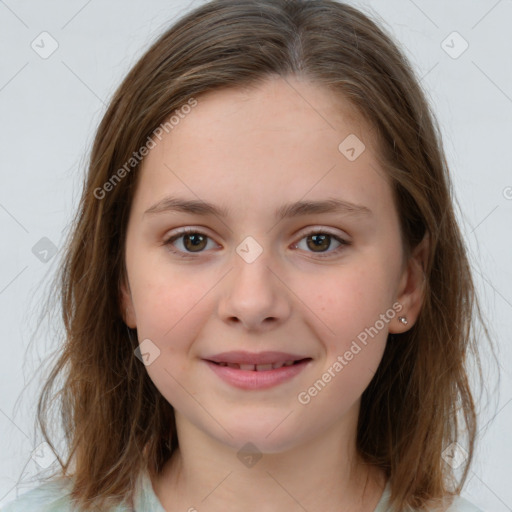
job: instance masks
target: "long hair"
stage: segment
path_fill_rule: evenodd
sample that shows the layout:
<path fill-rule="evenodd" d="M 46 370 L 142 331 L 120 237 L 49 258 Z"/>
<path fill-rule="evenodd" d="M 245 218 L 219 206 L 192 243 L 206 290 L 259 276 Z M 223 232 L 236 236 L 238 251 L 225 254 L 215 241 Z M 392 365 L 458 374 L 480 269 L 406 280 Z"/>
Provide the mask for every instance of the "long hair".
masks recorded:
<path fill-rule="evenodd" d="M 389 177 L 399 215 L 406 257 L 427 234 L 430 239 L 423 305 L 415 326 L 388 342 L 379 368 L 362 396 L 357 435 L 357 449 L 367 462 L 383 469 L 391 484 L 391 503 L 397 510 L 422 509 L 448 495 L 461 493 L 473 457 L 477 426 L 476 413 L 467 370 L 468 358 L 472 354 L 482 375 L 472 320 L 481 316 L 465 246 L 454 212 L 452 188 L 438 126 L 411 66 L 388 34 L 360 10 L 332 0 L 213 0 L 188 13 L 161 35 L 134 66 L 114 94 L 96 133 L 80 201 L 66 244 L 62 266 L 56 282 L 65 330 L 62 351 L 46 382 L 38 402 L 38 420 L 46 440 L 55 450 L 48 431 L 47 415 L 51 404 L 59 407 L 66 439 L 66 458 L 58 456 L 60 476 L 73 477 L 72 496 L 85 511 L 131 499 L 136 477 L 143 468 L 158 473 L 178 446 L 173 409 L 152 383 L 144 366 L 133 354 L 138 345 L 136 335 L 130 336 L 120 308 L 120 285 L 125 276 L 125 241 L 128 218 L 141 164 L 132 157 L 153 138 L 155 129 L 205 92 L 223 88 L 257 85 L 270 77 L 299 76 L 339 93 L 377 130 L 379 145 L 379 161 Z M 442 456 L 444 450 L 458 440 L 468 454 L 458 477 Z M 54 393 L 57 377 L 63 378 L 62 386 Z M 459 440 L 463 428 L 466 440 Z"/>

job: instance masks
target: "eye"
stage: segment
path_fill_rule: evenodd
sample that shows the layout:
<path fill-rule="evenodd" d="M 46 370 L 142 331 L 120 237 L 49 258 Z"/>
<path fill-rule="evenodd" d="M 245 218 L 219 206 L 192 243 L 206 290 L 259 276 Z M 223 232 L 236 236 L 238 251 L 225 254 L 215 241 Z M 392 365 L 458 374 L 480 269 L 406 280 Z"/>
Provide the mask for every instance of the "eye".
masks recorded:
<path fill-rule="evenodd" d="M 175 234 L 163 242 L 163 245 L 167 246 L 171 252 L 183 257 L 187 257 L 195 253 L 201 253 L 206 249 L 209 236 L 202 232 L 192 228 L 186 228 Z M 292 246 L 294 248 L 299 248 L 300 243 L 305 239 L 307 249 L 301 249 L 317 254 L 321 257 L 328 257 L 341 251 L 343 247 L 351 245 L 351 243 L 343 239 L 338 236 L 325 231 L 317 230 L 305 234 L 301 240 Z M 184 239 L 181 241 L 183 248 L 177 250 L 173 249 L 175 242 L 180 239 Z M 328 251 L 332 244 L 333 238 L 339 245 L 333 250 Z"/>
<path fill-rule="evenodd" d="M 317 230 L 318 231 L 311 231 L 304 236 L 299 242 L 294 245 L 294 248 L 300 248 L 299 246 L 302 240 L 306 240 L 306 247 L 312 250 L 313 253 L 317 254 L 321 257 L 329 257 L 340 252 L 343 248 L 343 246 L 351 245 L 351 243 L 331 233 Z M 333 250 L 328 251 L 332 244 L 333 238 L 339 245 Z"/>
<path fill-rule="evenodd" d="M 187 257 L 188 254 L 192 254 L 198 252 L 202 252 L 206 245 L 209 238 L 206 234 L 194 229 L 187 228 L 167 239 L 164 243 L 168 247 L 170 251 L 183 257 Z M 183 238 L 182 242 L 184 249 L 174 250 L 173 248 L 175 240 Z"/>

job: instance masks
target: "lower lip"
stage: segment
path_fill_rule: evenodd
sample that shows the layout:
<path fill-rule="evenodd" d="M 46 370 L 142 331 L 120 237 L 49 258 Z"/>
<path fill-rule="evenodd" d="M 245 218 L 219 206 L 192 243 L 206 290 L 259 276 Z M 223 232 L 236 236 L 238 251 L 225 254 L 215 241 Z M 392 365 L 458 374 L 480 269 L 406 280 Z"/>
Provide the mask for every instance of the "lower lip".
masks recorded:
<path fill-rule="evenodd" d="M 291 379 L 305 369 L 305 367 L 312 361 L 308 359 L 291 366 L 283 367 L 277 369 L 262 371 L 242 370 L 226 366 L 221 366 L 210 361 L 206 361 L 209 367 L 222 379 L 230 385 L 243 389 L 251 390 L 271 388 Z"/>

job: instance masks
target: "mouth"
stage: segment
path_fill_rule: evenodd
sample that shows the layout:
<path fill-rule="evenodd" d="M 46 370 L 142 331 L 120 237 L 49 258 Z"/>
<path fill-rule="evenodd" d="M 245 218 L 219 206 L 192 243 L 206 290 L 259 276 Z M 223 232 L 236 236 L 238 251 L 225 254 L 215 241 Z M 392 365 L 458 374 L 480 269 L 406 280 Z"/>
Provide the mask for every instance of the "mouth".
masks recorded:
<path fill-rule="evenodd" d="M 266 389 L 283 383 L 292 379 L 306 368 L 313 359 L 302 355 L 279 352 L 263 352 L 259 353 L 237 352 L 227 352 L 203 358 L 212 371 L 225 382 L 235 387 L 247 390 Z"/>
<path fill-rule="evenodd" d="M 256 372 L 268 371 L 278 369 L 284 367 L 288 367 L 306 362 L 312 359 L 310 358 L 304 358 L 296 360 L 289 360 L 264 364 L 251 364 L 243 363 L 219 362 L 208 360 L 210 362 L 219 366 L 232 368 L 245 371 L 258 371 Z"/>

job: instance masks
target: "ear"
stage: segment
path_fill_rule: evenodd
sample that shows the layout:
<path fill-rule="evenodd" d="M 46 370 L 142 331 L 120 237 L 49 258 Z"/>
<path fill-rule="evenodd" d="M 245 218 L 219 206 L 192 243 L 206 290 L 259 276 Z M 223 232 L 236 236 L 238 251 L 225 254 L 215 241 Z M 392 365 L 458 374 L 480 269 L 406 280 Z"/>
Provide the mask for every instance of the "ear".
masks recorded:
<path fill-rule="evenodd" d="M 424 298 L 425 278 L 425 271 L 428 259 L 430 244 L 430 240 L 427 232 L 422 240 L 413 251 L 409 259 L 401 276 L 396 299 L 403 307 L 390 324 L 389 333 L 400 333 L 409 330 L 416 321 L 419 315 Z M 405 325 L 397 319 L 405 316 L 409 324 Z"/>
<path fill-rule="evenodd" d="M 136 320 L 135 312 L 133 304 L 131 292 L 127 278 L 124 275 L 121 280 L 119 288 L 120 294 L 120 299 L 121 315 L 124 321 L 129 328 L 134 329 L 137 327 Z"/>

